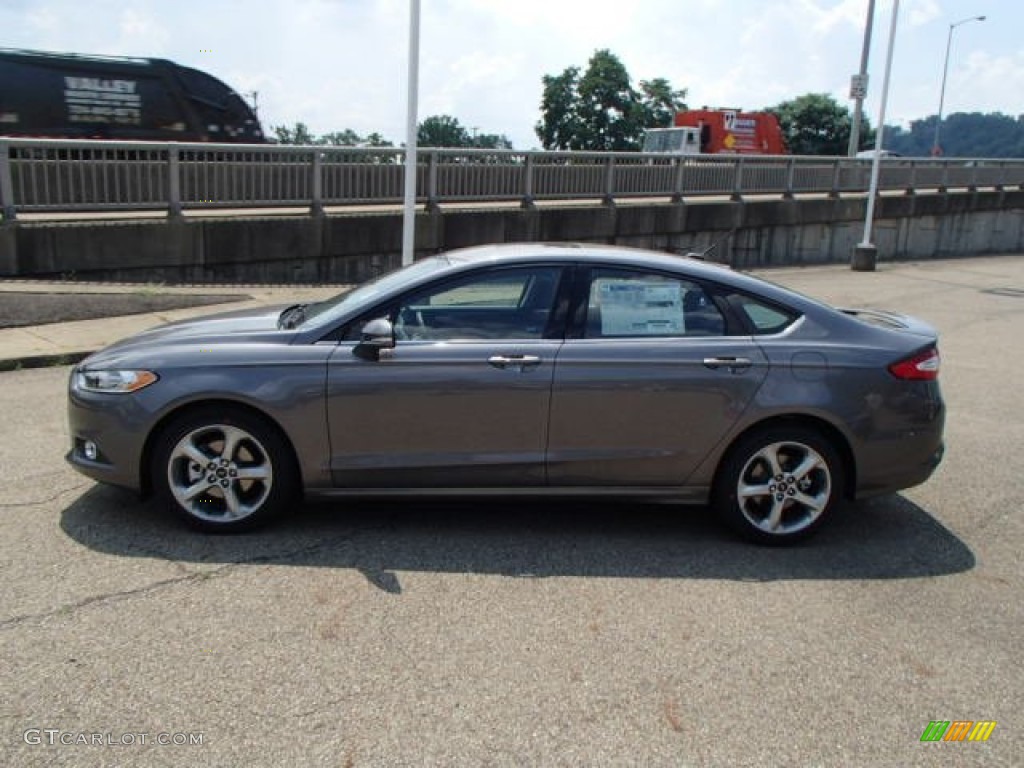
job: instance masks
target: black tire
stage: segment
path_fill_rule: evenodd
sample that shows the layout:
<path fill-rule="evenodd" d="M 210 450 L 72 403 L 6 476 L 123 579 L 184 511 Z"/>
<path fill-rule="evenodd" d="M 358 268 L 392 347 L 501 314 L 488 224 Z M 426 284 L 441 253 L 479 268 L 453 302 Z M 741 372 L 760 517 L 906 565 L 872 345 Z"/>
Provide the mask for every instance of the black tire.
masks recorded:
<path fill-rule="evenodd" d="M 744 537 L 757 543 L 784 545 L 804 539 L 819 529 L 842 498 L 845 475 L 839 452 L 820 432 L 807 427 L 779 425 L 758 430 L 743 437 L 730 449 L 719 468 L 713 493 L 714 507 L 724 522 Z"/>
<path fill-rule="evenodd" d="M 169 424 L 157 438 L 152 454 L 151 477 L 155 494 L 162 504 L 192 527 L 207 532 L 231 533 L 249 530 L 264 524 L 281 513 L 294 499 L 298 476 L 290 447 L 276 429 L 265 420 L 240 409 L 206 407 L 187 412 Z"/>

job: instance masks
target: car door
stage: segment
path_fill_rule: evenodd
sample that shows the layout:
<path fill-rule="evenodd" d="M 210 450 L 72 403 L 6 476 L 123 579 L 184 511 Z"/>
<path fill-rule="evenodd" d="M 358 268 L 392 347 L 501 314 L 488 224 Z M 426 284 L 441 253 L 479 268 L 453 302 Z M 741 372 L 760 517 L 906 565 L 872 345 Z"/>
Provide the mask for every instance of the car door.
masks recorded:
<path fill-rule="evenodd" d="M 569 334 L 558 356 L 553 383 L 547 462 L 549 483 L 553 486 L 680 486 L 736 422 L 756 392 L 767 372 L 767 359 L 749 335 L 731 335 L 727 316 L 706 287 L 681 277 L 634 269 L 596 268 L 584 272 Z"/>
<path fill-rule="evenodd" d="M 563 269 L 557 265 L 536 265 L 500 269 L 484 268 L 415 291 L 376 311 L 394 322 L 396 346 L 382 353 L 379 360 L 365 360 L 353 354 L 354 342 L 341 342 L 328 363 L 327 410 L 331 444 L 331 473 L 336 486 L 355 488 L 442 488 L 526 486 L 545 484 L 544 458 L 554 361 L 564 336 L 565 310 L 554 312 Z"/>

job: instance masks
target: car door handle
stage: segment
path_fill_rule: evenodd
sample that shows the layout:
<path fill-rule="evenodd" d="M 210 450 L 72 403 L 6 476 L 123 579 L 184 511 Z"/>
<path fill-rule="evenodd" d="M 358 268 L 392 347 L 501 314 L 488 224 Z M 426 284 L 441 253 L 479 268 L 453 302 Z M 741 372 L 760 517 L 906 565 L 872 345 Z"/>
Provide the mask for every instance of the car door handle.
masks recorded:
<path fill-rule="evenodd" d="M 724 367 L 735 373 L 746 370 L 751 367 L 752 363 L 750 359 L 738 357 L 714 357 L 710 358 L 704 358 L 703 363 L 706 367 L 715 370 Z"/>
<path fill-rule="evenodd" d="M 512 368 L 522 372 L 528 368 L 537 367 L 540 363 L 542 358 L 531 355 L 496 355 L 488 358 L 488 362 L 491 366 L 502 369 Z"/>

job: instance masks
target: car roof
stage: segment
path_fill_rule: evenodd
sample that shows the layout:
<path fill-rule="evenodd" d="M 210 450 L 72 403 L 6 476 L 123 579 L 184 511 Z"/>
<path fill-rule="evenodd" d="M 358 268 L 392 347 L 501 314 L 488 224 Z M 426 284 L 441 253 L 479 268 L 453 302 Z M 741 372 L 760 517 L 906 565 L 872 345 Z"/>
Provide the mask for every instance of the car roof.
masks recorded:
<path fill-rule="evenodd" d="M 564 263 L 586 262 L 592 264 L 606 263 L 610 266 L 632 266 L 658 270 L 684 272 L 692 278 L 726 285 L 738 290 L 750 292 L 787 304 L 801 311 L 820 309 L 833 310 L 824 303 L 768 281 L 732 270 L 729 266 L 693 257 L 624 246 L 577 242 L 573 243 L 508 243 L 474 246 L 441 253 L 437 257 L 448 261 L 453 271 L 489 263 L 510 264 L 541 261 Z"/>
<path fill-rule="evenodd" d="M 732 272 L 730 267 L 692 257 L 623 246 L 586 243 L 503 243 L 469 247 L 446 252 L 438 255 L 450 261 L 453 265 L 499 261 L 505 263 L 542 260 L 556 262 L 576 262 L 580 261 L 624 264 L 676 270 L 685 262 L 687 271 L 704 274 L 708 277 Z"/>

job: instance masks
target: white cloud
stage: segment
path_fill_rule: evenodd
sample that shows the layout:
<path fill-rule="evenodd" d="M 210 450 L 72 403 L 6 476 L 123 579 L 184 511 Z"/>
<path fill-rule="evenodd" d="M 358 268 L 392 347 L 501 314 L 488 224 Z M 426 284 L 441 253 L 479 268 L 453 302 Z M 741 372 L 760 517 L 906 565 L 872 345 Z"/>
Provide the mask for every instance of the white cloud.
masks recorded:
<path fill-rule="evenodd" d="M 60 21 L 60 17 L 51 9 L 47 7 L 30 9 L 26 14 L 25 20 L 28 26 L 35 32 L 44 35 L 51 33 L 59 27 Z"/>
<path fill-rule="evenodd" d="M 106 45 L 106 52 L 115 55 L 128 51 L 141 52 L 148 56 L 159 57 L 165 53 L 171 34 L 163 24 L 154 14 L 138 9 L 128 7 L 122 10 L 118 23 L 118 36 Z"/>
<path fill-rule="evenodd" d="M 909 9 L 907 15 L 910 25 L 915 26 L 920 26 L 926 24 L 938 19 L 943 18 L 943 11 L 939 4 L 936 0 L 910 0 L 908 3 Z"/>
<path fill-rule="evenodd" d="M 1006 98 L 1007 93 L 1024 94 L 1024 50 L 1011 55 L 995 56 L 985 51 L 974 51 L 968 58 L 964 66 L 951 72 L 947 85 L 946 97 L 947 113 L 961 111 L 1002 112 L 1015 116 L 1024 112 L 1024 107 L 1019 100 L 1014 103 Z"/>

